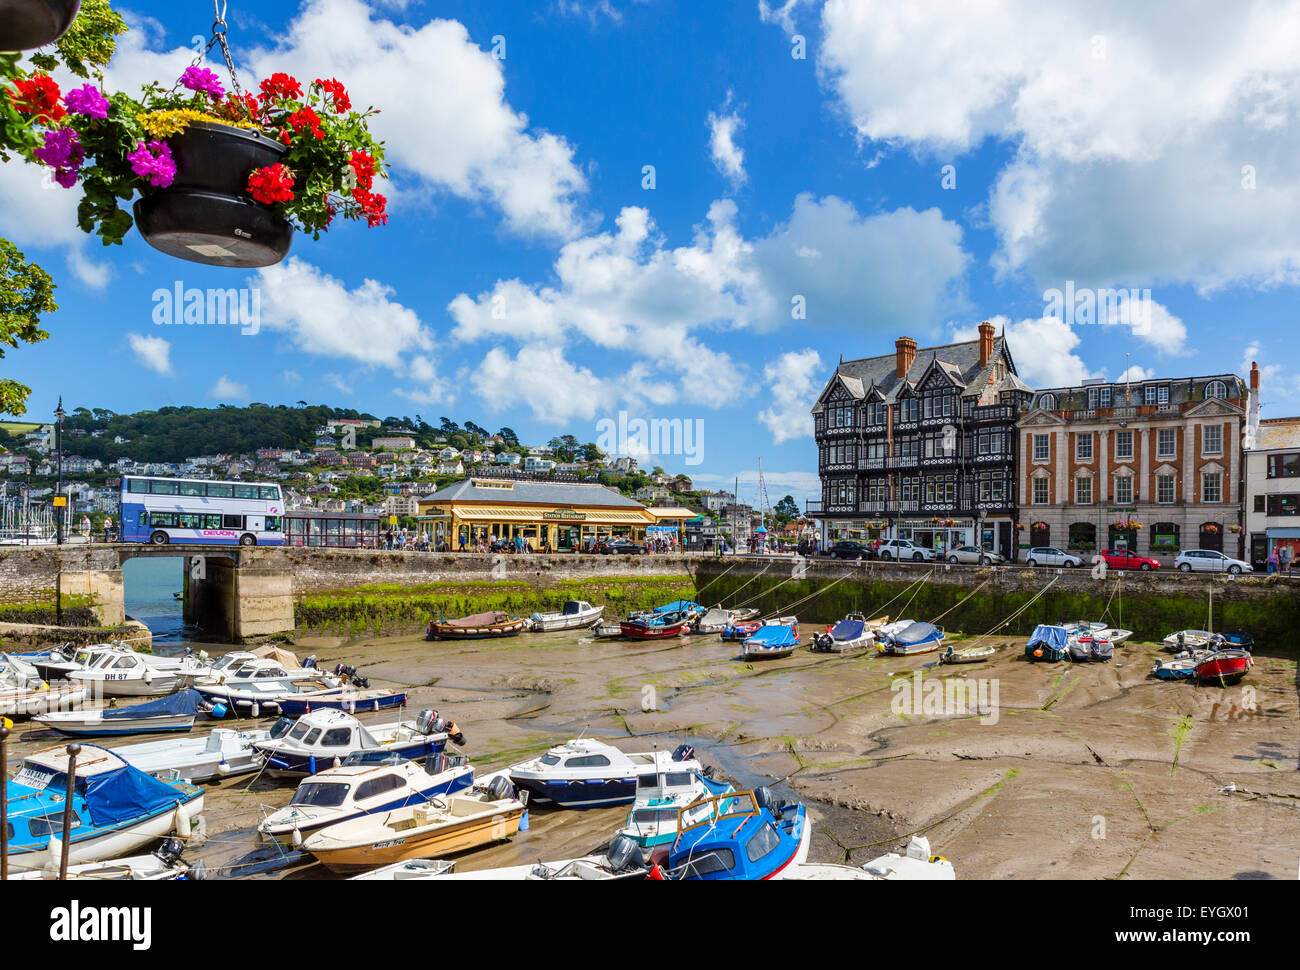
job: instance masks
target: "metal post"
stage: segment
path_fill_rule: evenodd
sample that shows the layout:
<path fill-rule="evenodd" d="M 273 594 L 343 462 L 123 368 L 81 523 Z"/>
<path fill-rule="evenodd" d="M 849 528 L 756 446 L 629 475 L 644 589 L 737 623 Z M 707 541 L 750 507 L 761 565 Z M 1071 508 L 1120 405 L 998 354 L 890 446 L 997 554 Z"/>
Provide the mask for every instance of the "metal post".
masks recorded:
<path fill-rule="evenodd" d="M 0 881 L 6 881 L 8 877 L 8 867 L 7 850 L 8 846 L 7 797 L 7 741 L 10 734 L 10 729 L 0 725 Z"/>
<path fill-rule="evenodd" d="M 56 488 L 55 499 L 62 497 L 62 429 L 65 413 L 60 395 L 58 405 L 55 412 L 56 420 Z M 55 506 L 56 524 L 56 544 L 60 546 L 63 542 L 63 528 L 66 506 L 62 508 Z"/>
<path fill-rule="evenodd" d="M 75 767 L 77 755 L 81 749 L 79 744 L 74 743 L 67 745 L 68 762 L 66 775 L 67 781 L 62 829 L 61 857 L 59 879 L 66 881 L 70 850 L 71 819 L 75 786 Z"/>

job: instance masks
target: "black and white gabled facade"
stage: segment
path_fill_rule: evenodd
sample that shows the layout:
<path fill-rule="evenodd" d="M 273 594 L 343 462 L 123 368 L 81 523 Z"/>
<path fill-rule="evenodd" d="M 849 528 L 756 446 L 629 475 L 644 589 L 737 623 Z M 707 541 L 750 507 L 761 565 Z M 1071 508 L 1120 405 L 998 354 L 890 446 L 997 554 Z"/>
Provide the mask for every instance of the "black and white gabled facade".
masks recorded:
<path fill-rule="evenodd" d="M 927 547 L 982 546 L 1012 557 L 1016 548 L 1017 417 L 1033 392 L 1018 376 L 1008 345 L 984 323 L 976 340 L 918 350 L 910 337 L 897 340 L 895 354 L 841 362 L 812 409 L 822 488 L 821 503 L 809 503 L 808 511 L 819 519 L 824 545 L 841 538 L 907 537 Z"/>

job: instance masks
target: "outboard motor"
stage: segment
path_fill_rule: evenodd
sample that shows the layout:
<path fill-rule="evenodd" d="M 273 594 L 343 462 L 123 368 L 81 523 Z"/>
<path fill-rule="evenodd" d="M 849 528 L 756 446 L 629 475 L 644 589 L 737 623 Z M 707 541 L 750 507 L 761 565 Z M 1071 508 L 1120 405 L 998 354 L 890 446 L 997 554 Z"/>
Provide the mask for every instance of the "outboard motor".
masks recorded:
<path fill-rule="evenodd" d="M 436 710 L 430 709 L 424 709 L 419 712 L 416 717 L 416 727 L 419 732 L 426 735 L 438 732 L 433 726 L 435 721 L 440 720 Z"/>
<path fill-rule="evenodd" d="M 503 800 L 515 797 L 515 791 L 514 787 L 506 776 L 502 775 L 498 775 L 489 783 L 486 790 L 487 794 L 491 800 Z"/>
<path fill-rule="evenodd" d="M 776 809 L 774 807 L 775 803 L 771 789 L 765 786 L 760 786 L 753 790 L 755 801 L 760 808 L 769 810 L 775 814 Z"/>
<path fill-rule="evenodd" d="M 184 846 L 178 838 L 166 838 L 152 853 L 166 868 L 173 868 L 181 859 Z"/>
<path fill-rule="evenodd" d="M 673 751 L 671 756 L 673 761 L 678 762 L 688 760 L 694 757 L 695 750 L 691 745 L 682 743 Z"/>
<path fill-rule="evenodd" d="M 630 837 L 620 834 L 611 841 L 607 850 L 606 855 L 610 869 L 616 872 L 621 872 L 633 867 L 640 868 L 645 865 L 640 846 Z"/>
<path fill-rule="evenodd" d="M 302 669 L 317 669 L 317 655 L 311 655 L 302 661 Z"/>
<path fill-rule="evenodd" d="M 455 722 L 447 721 L 445 729 L 448 735 L 448 739 L 458 746 L 464 747 L 465 743 L 465 736 L 458 728 Z"/>

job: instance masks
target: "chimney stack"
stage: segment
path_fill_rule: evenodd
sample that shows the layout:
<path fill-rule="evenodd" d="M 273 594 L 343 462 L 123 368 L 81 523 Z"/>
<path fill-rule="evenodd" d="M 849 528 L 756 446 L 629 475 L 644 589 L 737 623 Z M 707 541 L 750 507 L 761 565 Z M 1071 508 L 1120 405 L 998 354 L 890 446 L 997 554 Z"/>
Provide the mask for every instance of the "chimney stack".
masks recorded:
<path fill-rule="evenodd" d="M 1255 449 L 1260 419 L 1260 374 L 1257 363 L 1252 361 L 1247 402 L 1247 409 L 1242 446 L 1244 450 L 1251 450 Z"/>
<path fill-rule="evenodd" d="M 995 336 L 995 328 L 987 321 L 981 323 L 978 328 L 979 334 L 979 365 L 982 369 L 987 366 L 993 355 Z"/>
<path fill-rule="evenodd" d="M 1260 384 L 1260 375 L 1257 362 L 1252 361 L 1250 376 L 1250 387 L 1254 390 L 1258 391 Z"/>
<path fill-rule="evenodd" d="M 909 337 L 902 337 L 896 340 L 896 378 L 901 379 L 905 378 L 916 356 L 917 345 L 915 340 Z"/>

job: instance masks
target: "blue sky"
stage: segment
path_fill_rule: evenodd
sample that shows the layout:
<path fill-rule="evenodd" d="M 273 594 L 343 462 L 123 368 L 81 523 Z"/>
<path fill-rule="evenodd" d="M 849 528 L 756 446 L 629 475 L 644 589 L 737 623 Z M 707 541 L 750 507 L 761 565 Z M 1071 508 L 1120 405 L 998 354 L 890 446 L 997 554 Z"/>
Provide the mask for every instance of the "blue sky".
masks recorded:
<path fill-rule="evenodd" d="M 1295 345 L 1295 287 L 1300 263 L 1299 72 L 1285 41 L 1300 25 L 1298 4 L 1260 1 L 1221 11 L 1211 4 L 1033 3 L 999 0 L 976 17 L 960 3 L 885 4 L 856 0 L 691 3 L 672 0 L 461 2 L 268 1 L 230 5 L 230 40 L 245 86 L 275 70 L 341 79 L 357 101 L 382 108 L 377 131 L 389 144 L 391 221 L 386 229 L 338 228 L 318 242 L 299 235 L 289 261 L 262 273 L 213 269 L 163 257 L 133 234 L 110 250 L 75 230 L 75 194 L 41 186 L 40 173 L 11 164 L 0 171 L 0 230 L 48 268 L 61 286 L 48 342 L 8 353 L 5 372 L 35 387 L 28 416 L 44 419 L 56 402 L 127 411 L 166 405 L 298 401 L 515 428 L 526 441 L 567 433 L 593 441 L 602 417 L 680 418 L 703 422 L 702 462 L 667 453 L 650 460 L 713 486 L 742 475 L 742 497 L 754 499 L 754 472 L 761 457 L 771 499 L 814 494 L 816 461 L 807 411 L 838 358 L 888 353 L 904 333 L 927 345 L 971 334 L 981 319 L 1004 326 L 1021 373 L 1038 387 L 1123 374 L 1127 358 L 1137 377 L 1244 372 L 1253 358 L 1265 366 L 1264 417 L 1300 413 L 1300 354 Z M 202 6 L 137 1 L 118 4 L 132 26 L 106 79 L 111 90 L 179 75 L 211 21 Z M 260 328 L 155 325 L 153 293 L 185 287 L 246 287 L 260 294 Z M 1044 317 L 1044 292 L 1067 285 L 1151 290 L 1142 324 L 1080 325 Z"/>

